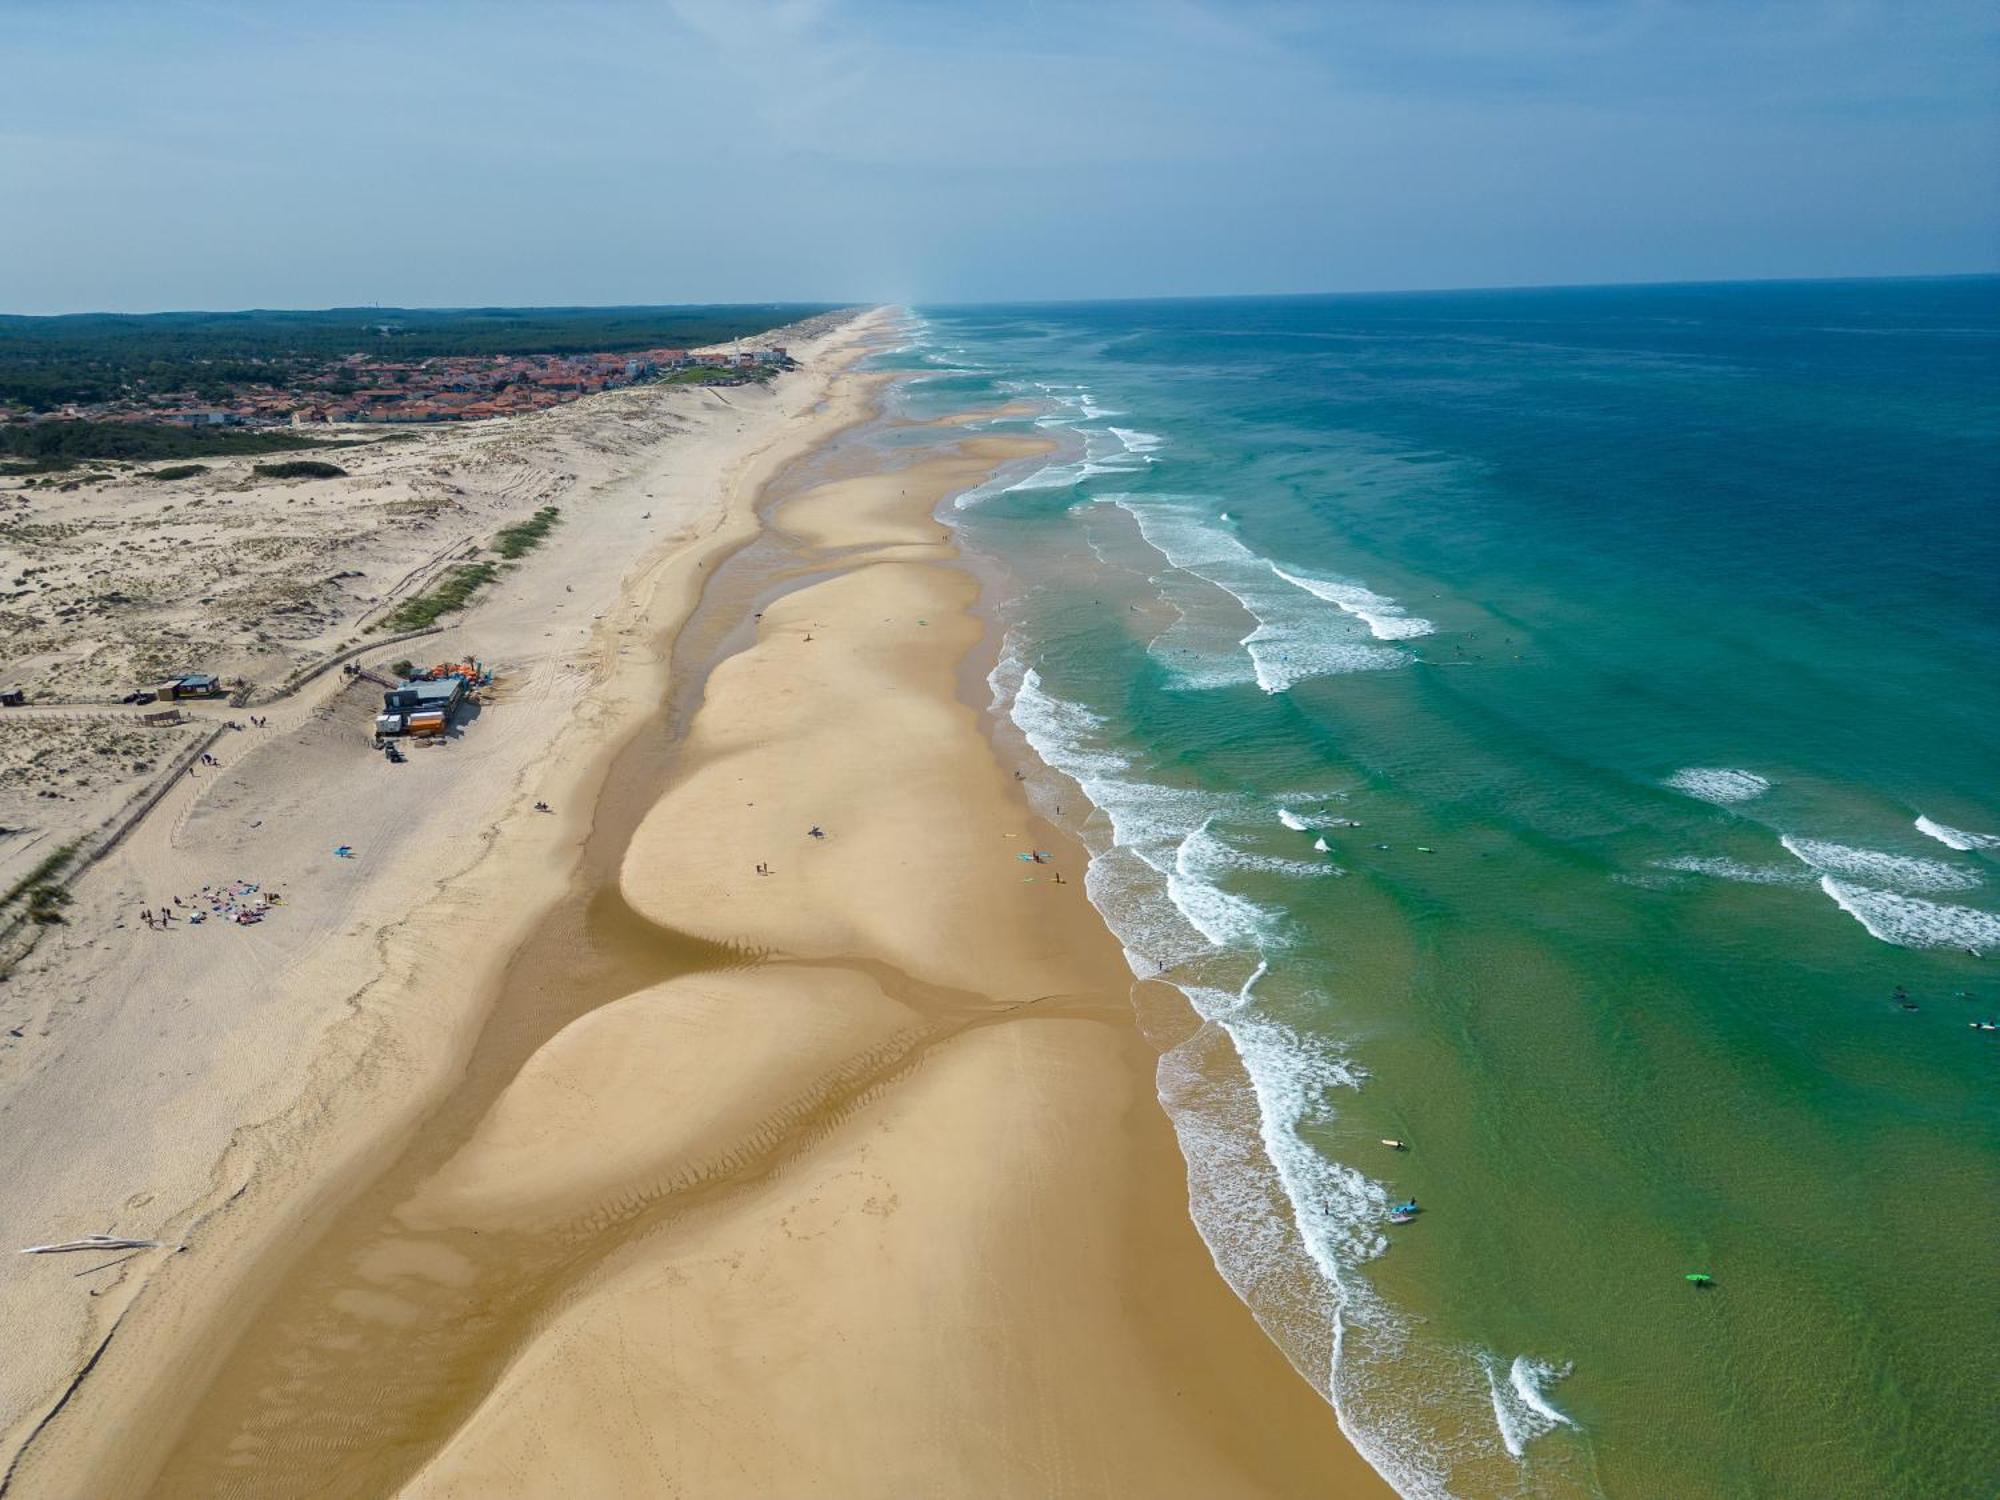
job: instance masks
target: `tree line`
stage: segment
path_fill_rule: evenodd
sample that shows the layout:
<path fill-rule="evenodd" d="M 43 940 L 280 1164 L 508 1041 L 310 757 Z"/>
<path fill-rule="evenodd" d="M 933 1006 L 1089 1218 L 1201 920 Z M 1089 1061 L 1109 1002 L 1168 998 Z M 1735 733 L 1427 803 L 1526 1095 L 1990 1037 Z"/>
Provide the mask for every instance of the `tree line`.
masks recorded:
<path fill-rule="evenodd" d="M 186 312 L 151 314 L 0 315 L 0 402 L 43 413 L 67 403 L 91 404 L 136 395 L 180 390 L 219 391 L 233 385 L 264 383 L 283 386 L 353 353 L 394 360 L 480 355 L 557 355 L 705 345 L 747 337 L 833 309 L 832 304 L 742 304 L 693 306 L 435 309 L 353 308 L 304 311 Z"/>

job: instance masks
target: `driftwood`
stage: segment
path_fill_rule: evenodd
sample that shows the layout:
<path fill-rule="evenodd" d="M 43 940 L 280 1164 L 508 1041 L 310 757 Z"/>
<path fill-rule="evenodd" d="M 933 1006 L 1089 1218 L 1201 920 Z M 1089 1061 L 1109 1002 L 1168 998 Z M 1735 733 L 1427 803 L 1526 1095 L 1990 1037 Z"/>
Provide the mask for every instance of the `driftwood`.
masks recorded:
<path fill-rule="evenodd" d="M 154 1240 L 98 1235 L 90 1235 L 78 1239 L 22 1248 L 21 1254 L 48 1254 L 87 1251 L 136 1250 L 161 1247 L 162 1243 Z"/>

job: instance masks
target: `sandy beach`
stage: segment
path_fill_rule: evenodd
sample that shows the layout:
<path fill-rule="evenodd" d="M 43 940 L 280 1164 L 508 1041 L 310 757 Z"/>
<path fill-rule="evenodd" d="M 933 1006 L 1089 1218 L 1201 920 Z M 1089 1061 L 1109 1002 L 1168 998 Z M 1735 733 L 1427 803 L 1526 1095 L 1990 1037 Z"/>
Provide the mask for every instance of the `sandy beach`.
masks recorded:
<path fill-rule="evenodd" d="M 837 332 L 770 391 L 634 390 L 529 419 L 533 432 L 487 432 L 485 442 L 534 447 L 547 471 L 570 476 L 571 521 L 440 635 L 426 639 L 426 655 L 479 654 L 499 673 L 474 722 L 446 748 L 417 751 L 395 776 L 365 744 L 379 692 L 331 672 L 220 745 L 222 769 L 180 778 L 133 836 L 75 886 L 75 904 L 0 992 L 0 1126 L 15 1145 L 0 1209 L 6 1243 L 25 1246 L 101 1231 L 186 1244 L 227 1205 L 229 1222 L 201 1240 L 200 1273 L 162 1297 L 158 1349 L 190 1358 L 184 1331 L 241 1297 L 237 1277 L 277 1238 L 297 1235 L 316 1204 L 332 1202 L 435 1101 L 466 1053 L 513 946 L 568 883 L 608 756 L 660 699 L 672 626 L 688 613 L 709 564 L 754 534 L 757 487 L 818 438 L 867 412 L 865 387 L 831 388 L 863 329 Z M 8 1259 L 0 1306 L 13 1340 L 0 1377 L 0 1415 L 15 1491 L 35 1492 L 25 1448 L 67 1438 L 49 1413 L 87 1362 L 98 1390 L 77 1389 L 63 1415 L 87 1400 L 148 1401 L 151 1309 L 127 1310 L 187 1261 L 169 1247 L 78 1280 L 74 1258 Z M 218 923 L 150 933 L 137 914 L 239 879 L 284 895 L 283 911 L 251 929 Z M 114 1346 L 135 1346 L 130 1385 Z M 408 653 L 392 646 L 362 658 L 387 661 Z M 106 1493 L 56 1483 L 46 1493 Z"/>
<path fill-rule="evenodd" d="M 31 1148 L 0 1209 L 20 1241 L 108 1231 L 166 1242 L 86 1282 L 55 1257 L 10 1269 L 0 1309 L 27 1355 L 0 1376 L 8 1495 L 1386 1494 L 1334 1419 L 1225 1287 L 1188 1218 L 1184 1175 L 1118 948 L 1083 895 L 1081 851 L 1034 818 L 960 682 L 984 635 L 976 582 L 931 514 L 938 501 L 1046 444 L 952 431 L 913 459 L 813 472 L 795 462 L 867 415 L 876 380 L 842 372 L 890 324 L 877 314 L 828 335 L 769 393 L 704 434 L 677 433 L 595 487 L 592 524 L 570 524 L 441 639 L 510 668 L 462 740 L 397 787 L 359 749 L 360 704 L 335 683 L 278 717 L 262 749 L 175 793 L 82 889 L 74 928 L 39 951 L 43 1060 L 4 1076 L 0 1122 Z M 285 890 L 284 912 L 251 931 L 133 932 L 113 915 L 152 896 L 237 879 Z"/>

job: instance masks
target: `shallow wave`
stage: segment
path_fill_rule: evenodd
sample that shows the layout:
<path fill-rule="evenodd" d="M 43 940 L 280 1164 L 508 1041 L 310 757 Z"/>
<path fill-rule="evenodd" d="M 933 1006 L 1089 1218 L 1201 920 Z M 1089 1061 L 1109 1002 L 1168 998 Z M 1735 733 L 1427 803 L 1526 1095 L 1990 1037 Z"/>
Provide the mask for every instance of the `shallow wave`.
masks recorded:
<path fill-rule="evenodd" d="M 1393 599 L 1356 584 L 1343 583 L 1294 573 L 1274 564 L 1272 569 L 1284 580 L 1362 620 L 1378 640 L 1401 640 L 1433 634 L 1436 626 L 1427 619 L 1409 614 Z"/>
<path fill-rule="evenodd" d="M 1906 891 L 1938 892 L 1975 889 L 1982 883 L 1978 873 L 1930 859 L 1895 854 L 1785 834 L 1780 841 L 1785 850 L 1816 871 Z"/>
<path fill-rule="evenodd" d="M 1332 873 L 1332 867 L 1324 863 L 1254 853 L 1240 848 L 1214 833 L 1211 819 L 1192 836 L 1198 841 L 1197 861 L 1210 873 L 1231 869 L 1260 872 L 1299 878 L 1316 878 Z"/>
<path fill-rule="evenodd" d="M 1127 451 L 1143 457 L 1158 451 L 1165 445 L 1165 439 L 1155 434 L 1111 425 L 1106 429 L 1118 439 Z"/>
<path fill-rule="evenodd" d="M 2000 915 L 1974 908 L 1931 902 L 1889 891 L 1866 887 L 1825 875 L 1818 881 L 1822 890 L 1877 940 L 1900 947 L 1955 947 L 1981 953 L 2000 946 Z"/>
<path fill-rule="evenodd" d="M 1528 1443 L 1562 1426 L 1575 1427 L 1574 1421 L 1548 1401 L 1544 1388 L 1570 1372 L 1567 1366 L 1560 1369 L 1524 1355 L 1515 1358 L 1502 1379 L 1496 1358 L 1484 1360 L 1495 1419 L 1506 1452 L 1515 1459 L 1523 1457 Z"/>
<path fill-rule="evenodd" d="M 1815 883 L 1813 874 L 1788 866 L 1755 866 L 1727 858 L 1713 858 L 1689 855 L 1654 861 L 1655 868 L 1703 875 L 1738 883 L 1770 885 L 1810 886 Z"/>
<path fill-rule="evenodd" d="M 1048 426 L 1081 420 L 1095 420 L 1122 415 L 1122 412 L 1100 405 L 1087 387 L 1035 381 L 1031 385 L 1045 397 L 1066 410 L 1043 420 Z"/>
<path fill-rule="evenodd" d="M 1250 839 L 1273 817 L 1270 800 L 1165 785 L 1136 754 L 1113 747 L 1114 725 L 1088 708 L 1049 692 L 1037 671 L 1021 663 L 1010 637 L 990 678 L 994 699 L 1045 764 L 1077 784 L 1093 807 L 1080 832 L 1091 853 L 1085 889 L 1120 941 L 1135 975 L 1171 980 L 1206 1024 L 1160 1059 L 1157 1084 L 1187 1163 L 1190 1213 L 1223 1277 L 1295 1366 L 1333 1405 L 1344 1434 L 1398 1493 L 1413 1500 L 1446 1500 L 1456 1466 L 1518 1463 L 1527 1443 L 1569 1420 L 1544 1395 L 1558 1371 L 1530 1360 L 1506 1378 L 1505 1420 L 1497 1430 L 1460 1399 L 1479 1389 L 1478 1351 L 1426 1344 L 1419 1327 L 1376 1294 L 1360 1269 L 1387 1248 L 1388 1187 L 1315 1145 L 1337 1126 L 1338 1094 L 1362 1086 L 1366 1072 L 1328 1037 L 1298 1030 L 1267 1011 L 1260 997 L 1283 953 L 1285 916 L 1222 888 L 1232 870 L 1319 874 L 1332 867 L 1259 855 L 1234 846 L 1221 830 L 1234 824 Z M 1436 1400 L 1413 1399 L 1412 1378 Z M 1229 1083 L 1239 1070 L 1249 1090 Z"/>
<path fill-rule="evenodd" d="M 1187 921 L 1217 948 L 1239 946 L 1263 953 L 1279 942 L 1280 914 L 1221 887 L 1213 877 L 1218 870 L 1229 865 L 1228 852 L 1209 830 L 1209 820 L 1204 820 L 1178 847 L 1173 868 L 1167 872 L 1168 895 Z"/>
<path fill-rule="evenodd" d="M 1765 778 L 1744 770 L 1717 768 L 1684 768 L 1665 779 L 1665 785 L 1691 796 L 1718 805 L 1725 805 L 1750 800 L 1762 795 L 1770 789 L 1771 783 Z"/>
<path fill-rule="evenodd" d="M 1081 830 L 1093 853 L 1085 889 L 1125 945 L 1136 972 L 1148 973 L 1175 968 L 1214 952 L 1233 932 L 1255 928 L 1266 916 L 1250 902 L 1242 910 L 1208 898 L 1198 845 L 1184 856 L 1187 839 L 1225 808 L 1224 800 L 1202 791 L 1166 785 L 1139 774 L 1131 759 L 1103 744 L 1104 721 L 1085 707 L 1046 692 L 1037 671 L 1023 669 L 1009 652 L 991 674 L 996 707 L 1003 708 L 1040 759 L 1076 784 L 1105 826 Z"/>
<path fill-rule="evenodd" d="M 954 509 L 967 509 L 1004 494 L 1073 488 L 1092 478 L 1108 475 L 1128 475 L 1140 472 L 1152 461 L 1149 450 L 1134 449 L 1120 435 L 1122 428 L 1075 428 L 1083 440 L 1083 456 L 1061 463 L 1044 465 L 1023 477 L 990 480 L 955 497 Z M 1072 419 L 1058 417 L 1038 419 L 1037 426 L 1066 426 Z M 1160 443 L 1149 434 L 1135 433 L 1130 436 Z"/>
<path fill-rule="evenodd" d="M 1915 820 L 1915 826 L 1920 832 L 1953 849 L 1963 852 L 2000 848 L 2000 834 L 1981 834 L 1953 828 L 1938 823 L 1927 816 L 1919 815 Z"/>
<path fill-rule="evenodd" d="M 1143 539 L 1171 565 L 1208 582 L 1233 597 L 1257 623 L 1237 644 L 1248 654 L 1258 686 L 1273 695 L 1309 678 L 1404 666 L 1411 658 L 1396 648 L 1358 641 L 1326 616 L 1299 608 L 1300 596 L 1334 602 L 1289 579 L 1271 560 L 1256 553 L 1194 504 L 1128 494 L 1108 494 L 1099 498 L 1131 515 Z"/>

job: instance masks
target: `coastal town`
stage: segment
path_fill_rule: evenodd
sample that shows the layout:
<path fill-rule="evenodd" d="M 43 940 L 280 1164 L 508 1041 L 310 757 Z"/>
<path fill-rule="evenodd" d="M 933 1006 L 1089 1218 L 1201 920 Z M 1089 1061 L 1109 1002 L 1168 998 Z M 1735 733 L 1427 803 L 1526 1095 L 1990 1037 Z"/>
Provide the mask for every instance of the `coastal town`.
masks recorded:
<path fill-rule="evenodd" d="M 660 347 L 627 352 L 445 356 L 399 360 L 354 353 L 301 372 L 293 363 L 271 360 L 267 378 L 243 378 L 245 367 L 235 364 L 221 386 L 199 379 L 178 390 L 132 389 L 100 402 L 70 402 L 46 413 L 10 412 L 0 405 L 0 422 L 77 421 L 205 427 L 300 427 L 349 423 L 412 424 L 490 419 L 547 409 L 591 394 L 654 381 L 722 386 L 761 379 L 792 364 L 785 346 L 732 344 L 704 349 Z"/>

